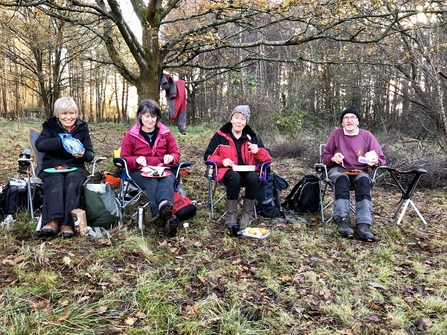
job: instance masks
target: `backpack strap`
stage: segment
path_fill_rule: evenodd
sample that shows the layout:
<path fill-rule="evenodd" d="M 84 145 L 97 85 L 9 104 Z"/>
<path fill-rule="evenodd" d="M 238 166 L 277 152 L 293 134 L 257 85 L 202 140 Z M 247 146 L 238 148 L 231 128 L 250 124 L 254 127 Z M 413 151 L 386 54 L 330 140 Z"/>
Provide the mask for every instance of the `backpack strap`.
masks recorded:
<path fill-rule="evenodd" d="M 287 196 L 283 204 L 288 204 L 291 200 L 295 194 L 298 189 L 303 185 L 303 179 L 302 179 L 295 185 L 291 191 Z"/>
<path fill-rule="evenodd" d="M 92 236 L 97 238 L 100 243 L 104 242 L 104 237 L 102 233 L 104 232 L 107 237 L 110 241 L 112 240 L 112 236 L 105 228 L 101 227 L 88 227 L 89 229 L 87 235 L 88 236 Z"/>

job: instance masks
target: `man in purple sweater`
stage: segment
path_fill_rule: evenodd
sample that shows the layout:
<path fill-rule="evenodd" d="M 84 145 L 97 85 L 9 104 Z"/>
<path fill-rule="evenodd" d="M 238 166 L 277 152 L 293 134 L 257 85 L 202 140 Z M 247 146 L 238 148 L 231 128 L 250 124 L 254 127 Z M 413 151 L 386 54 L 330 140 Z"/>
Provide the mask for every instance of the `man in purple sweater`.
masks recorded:
<path fill-rule="evenodd" d="M 351 227 L 349 214 L 350 206 L 350 186 L 352 185 L 355 190 L 356 212 L 356 229 L 357 233 L 362 240 L 370 241 L 374 241 L 374 236 L 371 232 L 370 228 L 372 221 L 371 211 L 372 207 L 371 200 L 371 191 L 372 185 L 368 170 L 369 166 L 383 165 L 387 162 L 379 144 L 373 135 L 369 131 L 359 128 L 360 114 L 356 108 L 352 107 L 348 107 L 342 112 L 341 119 L 342 127 L 335 130 L 331 133 L 321 157 L 322 162 L 328 167 L 328 176 L 334 183 L 334 198 L 333 218 L 338 226 L 338 231 L 341 236 L 350 238 L 355 234 Z"/>

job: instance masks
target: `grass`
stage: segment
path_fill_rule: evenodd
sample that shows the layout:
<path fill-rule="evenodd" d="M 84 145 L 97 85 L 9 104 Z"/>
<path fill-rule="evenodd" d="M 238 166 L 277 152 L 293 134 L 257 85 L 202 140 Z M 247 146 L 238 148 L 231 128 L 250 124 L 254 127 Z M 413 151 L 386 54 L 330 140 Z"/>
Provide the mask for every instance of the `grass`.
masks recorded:
<path fill-rule="evenodd" d="M 333 223 L 320 223 L 320 214 L 309 214 L 300 218 L 288 212 L 287 219 L 258 219 L 253 225 L 267 227 L 272 233 L 267 239 L 231 238 L 224 232 L 222 221 L 211 221 L 205 201 L 207 189 L 202 160 L 204 147 L 214 131 L 203 127 L 189 127 L 187 137 L 177 135 L 183 159 L 193 163 L 182 185 L 191 199 L 197 202 L 198 212 L 189 222 L 189 229 L 181 228 L 175 238 L 166 239 L 161 231 L 148 224 L 142 238 L 135 219 L 127 215 L 120 226 L 111 230 L 113 240 L 111 245 L 103 244 L 93 238 L 43 239 L 34 233 L 35 223 L 24 213 L 19 214 L 10 226 L 0 228 L 0 334 L 232 334 L 444 334 L 447 327 L 447 287 L 445 195 L 441 190 L 421 190 L 414 201 L 431 224 L 425 228 L 411 209 L 399 228 L 390 217 L 394 210 L 396 193 L 377 184 L 374 189 L 374 227 L 378 242 L 370 243 L 340 238 Z M 7 178 L 20 176 L 15 171 L 18 154 L 26 147 L 25 131 L 30 125 L 39 128 L 41 122 L 29 123 L 15 123 L 0 121 L 2 143 L 9 143 L 0 154 L 5 163 L 1 174 Z M 110 160 L 102 169 L 114 170 L 110 163 L 114 149 L 119 147 L 122 136 L 128 125 L 90 125 L 96 150 Z M 306 164 L 294 158 L 274 161 L 273 169 L 293 186 L 303 173 L 311 173 Z M 13 142 L 3 141 L 3 136 L 15 136 Z M 221 205 L 217 210 L 217 218 L 223 209 Z"/>

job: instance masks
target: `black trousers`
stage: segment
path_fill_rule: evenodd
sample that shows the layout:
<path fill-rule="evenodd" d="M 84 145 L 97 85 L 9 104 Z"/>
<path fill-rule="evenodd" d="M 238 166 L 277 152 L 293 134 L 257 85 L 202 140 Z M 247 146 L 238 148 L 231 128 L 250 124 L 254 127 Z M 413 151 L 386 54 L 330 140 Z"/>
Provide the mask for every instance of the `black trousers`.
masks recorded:
<path fill-rule="evenodd" d="M 255 200 L 257 197 L 258 190 L 260 183 L 259 177 L 257 173 L 253 171 L 247 172 L 237 172 L 232 170 L 228 170 L 225 174 L 223 182 L 226 187 L 227 191 L 227 200 L 237 200 L 242 186 L 245 186 L 245 198 L 249 200 Z"/>
<path fill-rule="evenodd" d="M 47 173 L 42 177 L 44 194 L 43 200 L 42 219 L 42 224 L 44 225 L 53 219 L 58 219 L 60 225 L 68 225 L 74 227 L 74 223 L 71 211 L 81 206 L 81 199 L 83 191 L 83 184 L 88 176 L 88 172 L 82 169 L 77 169 L 76 171 L 65 173 L 57 173 L 51 174 Z"/>

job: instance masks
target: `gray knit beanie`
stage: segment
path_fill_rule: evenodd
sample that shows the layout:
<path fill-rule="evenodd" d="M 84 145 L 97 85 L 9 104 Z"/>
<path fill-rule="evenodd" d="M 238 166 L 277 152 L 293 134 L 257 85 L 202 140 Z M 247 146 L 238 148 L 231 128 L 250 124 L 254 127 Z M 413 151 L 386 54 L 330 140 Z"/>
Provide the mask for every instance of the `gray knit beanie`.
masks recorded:
<path fill-rule="evenodd" d="M 250 117 L 250 109 L 248 105 L 240 105 L 236 107 L 235 107 L 231 114 L 230 118 L 230 120 L 235 113 L 240 113 L 244 115 L 246 119 L 247 123 L 249 123 Z"/>

